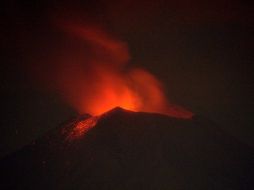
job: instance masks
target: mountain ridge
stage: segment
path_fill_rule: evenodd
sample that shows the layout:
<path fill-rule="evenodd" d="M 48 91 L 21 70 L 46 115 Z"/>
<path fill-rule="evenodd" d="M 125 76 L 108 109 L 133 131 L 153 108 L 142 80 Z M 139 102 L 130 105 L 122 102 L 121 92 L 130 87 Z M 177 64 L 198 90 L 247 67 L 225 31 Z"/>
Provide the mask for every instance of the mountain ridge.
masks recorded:
<path fill-rule="evenodd" d="M 100 116 L 82 116 L 64 126 L 50 132 L 32 144 L 11 155 L 0 163 L 1 178 L 0 189 L 108 189 L 187 189 L 253 189 L 254 150 L 241 143 L 212 124 L 197 116 L 190 119 L 179 119 L 160 114 L 127 111 L 121 108 L 116 108 Z M 79 123 L 94 117 L 99 117 L 96 124 L 80 136 L 71 140 L 67 138 L 69 134 Z M 67 127 L 68 131 L 63 132 Z"/>

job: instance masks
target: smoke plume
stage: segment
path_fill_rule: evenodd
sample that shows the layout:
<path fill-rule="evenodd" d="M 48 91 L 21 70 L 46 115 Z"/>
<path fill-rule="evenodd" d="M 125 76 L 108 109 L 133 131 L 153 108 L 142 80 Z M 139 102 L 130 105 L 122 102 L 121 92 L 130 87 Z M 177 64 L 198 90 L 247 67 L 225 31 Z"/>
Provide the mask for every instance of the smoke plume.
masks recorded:
<path fill-rule="evenodd" d="M 80 114 L 87 113 L 94 115 L 99 115 L 117 106 L 134 111 L 154 112 L 167 114 L 175 117 L 190 118 L 192 113 L 168 102 L 163 92 L 163 88 L 160 82 L 149 72 L 141 68 L 134 68 L 129 65 L 130 57 L 127 44 L 115 38 L 98 26 L 90 24 L 83 24 L 66 21 L 58 21 L 57 25 L 61 34 L 68 39 L 64 46 L 59 49 L 57 55 L 53 55 L 54 59 L 33 70 L 40 79 L 49 87 L 59 93 L 61 97 L 77 110 Z"/>

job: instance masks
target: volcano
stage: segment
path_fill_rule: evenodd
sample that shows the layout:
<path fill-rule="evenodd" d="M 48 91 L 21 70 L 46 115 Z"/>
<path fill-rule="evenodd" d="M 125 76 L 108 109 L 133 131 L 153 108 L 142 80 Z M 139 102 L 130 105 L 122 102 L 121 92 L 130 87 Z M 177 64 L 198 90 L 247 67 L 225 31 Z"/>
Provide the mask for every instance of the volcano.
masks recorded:
<path fill-rule="evenodd" d="M 139 189 L 182 190 L 193 189 L 197 190 L 214 189 L 218 190 L 233 189 L 254 189 L 254 150 L 226 133 L 212 122 L 199 116 L 194 116 L 189 119 L 179 119 L 160 114 L 128 111 L 120 108 L 116 108 L 100 116 L 83 115 L 58 127 L 27 146 L 3 159 L 0 166 L 1 176 L 0 189 L 78 189 L 94 190 L 103 189 L 132 190 Z"/>

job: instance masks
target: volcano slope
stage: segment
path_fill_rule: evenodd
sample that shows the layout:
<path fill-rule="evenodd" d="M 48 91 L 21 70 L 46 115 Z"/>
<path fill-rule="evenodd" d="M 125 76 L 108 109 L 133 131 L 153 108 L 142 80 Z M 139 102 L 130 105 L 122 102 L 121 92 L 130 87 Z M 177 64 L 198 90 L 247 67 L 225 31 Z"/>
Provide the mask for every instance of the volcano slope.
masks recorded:
<path fill-rule="evenodd" d="M 0 180 L 1 184 L 0 189 L 54 189 L 115 190 L 155 189 L 160 190 L 204 190 L 209 189 L 217 190 L 254 189 L 253 175 L 254 163 L 254 150 L 225 133 L 211 122 L 196 116 L 191 119 L 178 119 L 158 114 L 125 111 L 119 107 L 99 117 L 94 118 L 86 115 L 50 132 L 29 145 L 2 160 L 0 166 L 1 176 Z M 78 122 L 85 122 L 87 128 L 77 131 Z"/>

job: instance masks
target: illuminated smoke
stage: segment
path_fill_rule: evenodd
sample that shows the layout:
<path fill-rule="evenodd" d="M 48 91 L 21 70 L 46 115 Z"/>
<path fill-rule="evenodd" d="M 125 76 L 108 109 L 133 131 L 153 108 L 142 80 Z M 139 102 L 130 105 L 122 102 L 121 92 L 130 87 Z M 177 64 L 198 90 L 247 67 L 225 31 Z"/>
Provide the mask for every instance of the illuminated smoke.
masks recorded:
<path fill-rule="evenodd" d="M 98 27 L 87 25 L 75 24 L 71 22 L 58 22 L 58 26 L 65 34 L 65 38 L 78 43 L 70 43 L 69 47 L 63 51 L 62 55 L 52 64 L 53 69 L 48 73 L 50 80 L 48 83 L 61 94 L 62 98 L 75 108 L 80 114 L 87 113 L 94 115 L 99 115 L 115 107 L 121 107 L 129 110 L 136 111 L 153 112 L 167 114 L 174 117 L 187 118 L 192 117 L 192 113 L 172 104 L 168 103 L 162 89 L 160 82 L 150 73 L 140 68 L 130 68 L 128 64 L 130 59 L 128 48 L 126 43 L 115 39 Z"/>

